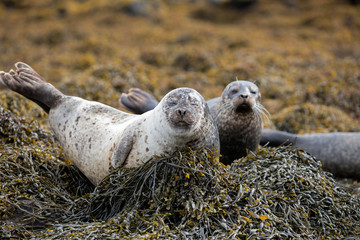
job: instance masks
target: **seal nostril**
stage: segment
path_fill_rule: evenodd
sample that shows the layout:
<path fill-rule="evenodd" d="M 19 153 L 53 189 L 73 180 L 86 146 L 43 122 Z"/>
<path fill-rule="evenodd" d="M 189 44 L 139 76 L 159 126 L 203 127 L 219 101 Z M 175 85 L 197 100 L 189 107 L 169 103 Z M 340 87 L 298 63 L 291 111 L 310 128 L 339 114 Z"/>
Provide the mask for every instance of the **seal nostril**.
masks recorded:
<path fill-rule="evenodd" d="M 247 94 L 241 94 L 240 96 L 245 99 L 249 97 L 248 96 Z"/>
<path fill-rule="evenodd" d="M 179 108 L 178 113 L 180 116 L 184 116 L 186 114 L 186 110 L 180 109 Z"/>

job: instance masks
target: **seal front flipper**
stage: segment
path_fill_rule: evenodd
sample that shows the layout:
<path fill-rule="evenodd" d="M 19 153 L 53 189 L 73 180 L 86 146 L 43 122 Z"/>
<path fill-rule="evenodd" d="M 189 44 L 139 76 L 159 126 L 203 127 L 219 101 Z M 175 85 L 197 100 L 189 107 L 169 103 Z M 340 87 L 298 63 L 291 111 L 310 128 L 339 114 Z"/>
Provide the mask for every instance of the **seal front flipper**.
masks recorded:
<path fill-rule="evenodd" d="M 17 69 L 16 72 L 14 70 L 10 70 L 9 73 L 4 73 L 0 74 L 1 80 L 8 88 L 14 91 L 35 102 L 41 107 L 48 113 L 50 109 L 56 106 L 60 99 L 62 99 L 65 95 L 63 94 L 52 85 L 48 83 L 36 72 L 28 65 L 21 62 L 15 64 Z"/>
<path fill-rule="evenodd" d="M 155 108 L 159 102 L 151 95 L 148 93 L 138 88 L 131 88 L 127 94 L 123 93 L 119 101 L 120 105 L 120 107 L 132 112 L 136 114 L 141 114 L 146 112 Z"/>
<path fill-rule="evenodd" d="M 135 137 L 133 133 L 133 131 L 128 131 L 120 141 L 118 145 L 113 154 L 111 161 L 112 168 L 116 168 L 120 166 L 124 166 L 127 162 L 128 157 L 133 147 L 133 145 Z"/>

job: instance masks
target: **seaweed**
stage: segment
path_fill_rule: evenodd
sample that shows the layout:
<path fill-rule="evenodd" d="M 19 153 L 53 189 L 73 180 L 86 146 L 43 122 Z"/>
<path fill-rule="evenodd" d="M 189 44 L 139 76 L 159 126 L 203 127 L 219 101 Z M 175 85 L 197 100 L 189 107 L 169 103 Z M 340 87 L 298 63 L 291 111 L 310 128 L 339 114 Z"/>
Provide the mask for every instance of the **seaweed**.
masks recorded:
<path fill-rule="evenodd" d="M 255 155 L 242 159 L 231 167 L 236 172 L 240 174 L 238 180 L 251 186 L 258 185 L 267 193 L 266 197 L 269 203 L 269 207 L 275 215 L 300 232 L 305 233 L 311 240 L 320 236 L 325 238 L 331 236 L 340 238 L 346 236 L 358 236 L 360 230 L 358 224 L 360 219 L 359 210 L 353 207 L 359 204 L 359 199 L 353 197 L 332 178 L 332 174 L 326 172 L 321 169 L 321 163 L 308 153 L 299 149 L 291 150 L 285 147 L 281 147 L 270 150 L 266 149 L 261 150 Z"/>
<path fill-rule="evenodd" d="M 29 228 L 33 229 L 42 228 L 61 218 L 67 210 L 63 208 L 64 204 L 73 201 L 74 197 L 83 192 L 92 190 L 93 188 L 89 182 L 79 171 L 75 166 L 69 164 L 69 160 L 65 159 L 62 149 L 52 134 L 42 129 L 36 121 L 29 122 L 0 107 L 0 148 L 1 152 L 0 157 L 0 189 L 1 193 L 0 204 L 0 221 L 3 229 L 5 226 L 11 237 L 13 232 L 17 232 L 15 236 L 28 237 L 31 231 L 22 231 L 18 229 Z M 11 225 L 16 225 L 16 228 L 12 228 Z"/>
<path fill-rule="evenodd" d="M 355 120 L 350 117 L 347 113 L 336 107 L 332 106 L 333 107 L 317 104 L 305 103 L 301 105 L 296 105 L 282 109 L 280 112 L 272 116 L 272 121 L 276 123 L 275 126 L 280 130 L 289 132 L 294 133 L 305 133 L 328 132 L 360 132 L 360 124 Z"/>
<path fill-rule="evenodd" d="M 206 99 L 219 96 L 225 86 L 236 78 L 253 80 L 260 87 L 264 106 L 272 113 L 274 126 L 296 132 L 358 131 L 360 111 L 359 59 L 360 53 L 358 8 L 346 2 L 329 0 L 311 1 L 299 1 L 291 6 L 283 1 L 259 1 L 250 8 L 240 10 L 229 6 L 212 5 L 207 1 L 159 1 L 158 7 L 149 10 L 150 17 L 136 17 L 123 11 L 137 1 L 131 0 L 116 2 L 110 0 L 50 1 L 37 0 L 21 1 L 7 0 L 0 2 L 1 29 L 0 62 L 1 70 L 8 71 L 17 60 L 27 62 L 47 80 L 66 93 L 98 101 L 116 107 L 121 92 L 125 92 L 131 87 L 140 87 L 160 97 L 172 88 L 185 86 L 197 89 Z M 67 239 L 172 238 L 303 239 L 359 238 L 359 184 L 336 179 L 319 168 L 319 164 L 308 154 L 302 151 L 284 148 L 274 149 L 266 148 L 237 161 L 230 167 L 224 167 L 202 151 L 178 153 L 168 157 L 159 156 L 138 169 L 118 169 L 96 190 L 63 153 L 49 129 L 46 114 L 33 103 L 5 90 L 1 95 L 0 174 L 0 238 Z M 133 200 L 124 202 L 124 195 Z"/>
<path fill-rule="evenodd" d="M 266 239 L 273 238 L 310 239 L 336 237 L 357 237 L 360 233 L 360 199 L 352 195 L 332 178 L 331 174 L 323 171 L 320 162 L 304 151 L 285 147 L 275 148 L 263 148 L 236 161 L 230 166 L 224 166 L 210 149 L 191 150 L 176 152 L 169 156 L 155 156 L 141 167 L 128 169 L 120 168 L 114 170 L 95 188 L 64 155 L 52 134 L 40 128 L 36 122 L 29 122 L 0 107 L 1 112 L 2 142 L 1 163 L 0 233 L 2 237 L 13 238 L 35 238 L 58 239 L 78 238 L 101 239 L 121 238 L 200 239 L 207 238 Z"/>

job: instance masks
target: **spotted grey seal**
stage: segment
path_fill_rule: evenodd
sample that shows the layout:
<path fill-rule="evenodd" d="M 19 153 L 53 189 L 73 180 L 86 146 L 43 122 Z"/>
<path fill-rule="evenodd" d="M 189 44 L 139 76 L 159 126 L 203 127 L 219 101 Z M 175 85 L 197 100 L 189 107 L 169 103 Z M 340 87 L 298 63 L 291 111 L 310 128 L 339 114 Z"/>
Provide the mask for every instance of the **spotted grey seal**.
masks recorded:
<path fill-rule="evenodd" d="M 256 84 L 248 81 L 241 81 L 237 80 L 228 84 L 224 90 L 221 96 L 207 101 L 211 113 L 217 125 L 219 132 L 221 155 L 221 162 L 228 164 L 241 157 L 246 156 L 248 151 L 255 151 L 260 142 L 262 125 L 261 114 L 267 114 L 266 110 L 261 104 L 261 94 Z M 126 109 L 135 113 L 142 113 L 153 109 L 158 103 L 156 99 L 148 93 L 136 88 L 130 90 L 128 94 L 122 94 L 120 101 L 121 106 Z"/>
<path fill-rule="evenodd" d="M 179 88 L 168 93 L 153 110 L 141 115 L 130 114 L 100 103 L 86 100 L 77 97 L 65 95 L 45 80 L 29 66 L 24 63 L 19 62 L 15 64 L 17 71 L 12 70 L 7 73 L 1 72 L 0 77 L 4 84 L 13 91 L 17 92 L 36 103 L 49 113 L 49 119 L 50 125 L 66 154 L 70 159 L 89 179 L 95 185 L 99 184 L 102 179 L 107 176 L 110 170 L 119 166 L 128 167 L 137 167 L 155 155 L 167 154 L 190 147 L 194 149 L 204 146 L 208 148 L 218 150 L 219 146 L 218 132 L 205 101 L 197 91 L 189 88 Z"/>
<path fill-rule="evenodd" d="M 332 173 L 338 177 L 343 177 L 360 179 L 360 133 L 352 132 L 338 132 L 326 133 L 304 134 L 294 134 L 276 130 L 264 129 L 263 128 L 261 141 L 261 145 L 265 145 L 275 147 L 282 145 L 290 145 L 296 148 L 300 148 L 310 153 L 322 162 L 323 169 Z"/>

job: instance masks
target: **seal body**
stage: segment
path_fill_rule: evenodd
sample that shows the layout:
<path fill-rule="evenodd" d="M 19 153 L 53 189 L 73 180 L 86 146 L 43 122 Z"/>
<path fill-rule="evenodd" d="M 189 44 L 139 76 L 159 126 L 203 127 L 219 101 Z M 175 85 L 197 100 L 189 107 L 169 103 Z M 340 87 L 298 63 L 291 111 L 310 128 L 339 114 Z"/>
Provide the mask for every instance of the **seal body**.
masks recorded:
<path fill-rule="evenodd" d="M 193 149 L 205 147 L 218 151 L 219 147 L 218 131 L 207 106 L 201 95 L 193 89 L 187 88 L 176 89 L 168 93 L 154 109 L 142 115 L 129 114 L 97 102 L 89 101 L 76 97 L 64 95 L 50 84 L 46 82 L 31 68 L 27 64 L 17 63 L 18 71 L 2 74 L 1 78 L 8 87 L 39 104 L 44 110 L 49 112 L 49 119 L 50 125 L 68 157 L 89 179 L 95 185 L 99 184 L 103 178 L 107 176 L 111 170 L 119 166 L 128 167 L 137 167 L 147 161 L 154 155 L 170 154 L 179 150 L 186 150 L 189 146 Z"/>
<path fill-rule="evenodd" d="M 261 104 L 261 95 L 257 86 L 253 83 L 246 81 L 234 81 L 227 85 L 223 92 L 221 97 L 215 98 L 207 101 L 211 114 L 214 119 L 219 131 L 219 135 L 221 148 L 221 162 L 228 164 L 241 157 L 246 156 L 249 151 L 255 151 L 260 142 L 262 125 L 261 114 L 266 114 L 266 110 Z M 130 89 L 129 93 L 121 95 L 120 103 L 122 107 L 135 113 L 141 113 L 152 109 L 157 103 L 156 99 L 149 94 L 139 89 Z"/>
<path fill-rule="evenodd" d="M 349 178 L 360 179 L 360 133 L 344 132 L 323 133 L 309 134 L 293 134 L 275 130 L 263 129 L 261 144 L 264 145 L 275 147 L 282 145 L 290 145 L 295 148 L 300 148 L 308 152 L 317 158 L 322 164 L 323 169 L 332 173 L 338 177 L 345 177 Z"/>
<path fill-rule="evenodd" d="M 213 117 L 218 127 L 221 147 L 221 161 L 225 164 L 230 164 L 236 159 L 246 156 L 249 151 L 255 151 L 260 142 L 262 125 L 261 114 L 264 109 L 261 104 L 261 95 L 257 86 L 251 82 L 245 81 L 234 81 L 227 85 L 223 92 L 221 97 L 212 99 L 207 102 Z"/>
<path fill-rule="evenodd" d="M 205 114 L 206 106 L 203 102 L 199 101 L 199 96 L 194 90 L 186 89 L 176 89 L 168 94 L 165 98 L 156 108 L 141 115 L 129 114 L 97 102 L 88 101 L 75 97 L 65 97 L 55 108 L 50 110 L 49 119 L 51 126 L 69 158 L 96 185 L 109 173 L 110 169 L 120 166 L 129 167 L 138 167 L 155 155 L 170 154 L 178 150 L 183 150 L 187 147 L 197 148 L 203 146 L 215 149 L 219 149 L 219 141 L 217 135 L 217 129 L 210 116 Z M 177 118 L 180 113 L 170 113 L 173 107 L 177 111 L 191 111 L 187 105 L 179 108 L 170 105 L 179 100 L 177 95 L 194 98 L 199 105 L 200 110 L 194 111 L 195 119 L 193 119 L 194 127 L 170 118 Z"/>

